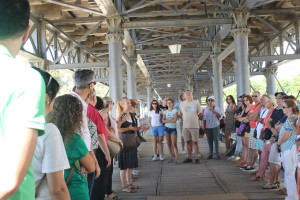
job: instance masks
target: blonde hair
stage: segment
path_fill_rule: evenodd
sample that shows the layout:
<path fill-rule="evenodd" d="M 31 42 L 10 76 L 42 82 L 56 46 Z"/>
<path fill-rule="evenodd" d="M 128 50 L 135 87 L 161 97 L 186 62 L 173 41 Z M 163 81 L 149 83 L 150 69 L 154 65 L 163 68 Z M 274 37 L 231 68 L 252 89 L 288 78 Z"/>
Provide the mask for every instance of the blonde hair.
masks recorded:
<path fill-rule="evenodd" d="M 112 98 L 110 97 L 104 97 L 103 99 L 102 97 L 103 103 L 103 109 L 109 108 L 108 107 L 112 102 L 113 104 Z"/>
<path fill-rule="evenodd" d="M 117 101 L 116 114 L 117 118 L 122 114 L 124 110 L 122 105 L 124 105 L 124 104 L 128 99 L 124 97 L 122 98 Z"/>

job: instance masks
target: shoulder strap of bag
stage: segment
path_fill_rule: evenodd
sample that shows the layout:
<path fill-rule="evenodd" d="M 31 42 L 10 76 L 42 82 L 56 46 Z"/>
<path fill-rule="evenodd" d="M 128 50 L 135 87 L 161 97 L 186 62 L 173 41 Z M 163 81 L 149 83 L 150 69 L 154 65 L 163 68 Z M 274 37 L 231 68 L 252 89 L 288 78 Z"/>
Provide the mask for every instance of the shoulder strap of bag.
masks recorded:
<path fill-rule="evenodd" d="M 66 185 L 67 185 L 71 178 L 74 172 L 75 168 L 75 164 L 74 163 L 69 174 L 66 180 Z"/>
<path fill-rule="evenodd" d="M 41 180 L 37 186 L 36 185 L 35 192 L 35 198 L 37 198 L 37 195 L 40 189 L 40 188 L 46 177 L 46 174 L 44 174 Z"/>

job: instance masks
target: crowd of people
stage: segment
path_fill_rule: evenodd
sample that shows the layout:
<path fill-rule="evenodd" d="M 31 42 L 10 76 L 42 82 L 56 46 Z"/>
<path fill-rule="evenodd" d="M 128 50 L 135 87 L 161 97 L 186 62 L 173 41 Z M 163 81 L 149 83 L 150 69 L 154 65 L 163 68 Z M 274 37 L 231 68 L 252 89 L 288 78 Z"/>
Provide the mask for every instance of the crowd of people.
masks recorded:
<path fill-rule="evenodd" d="M 237 162 L 237 167 L 246 172 L 251 172 L 254 176 L 249 181 L 262 181 L 262 189 L 271 189 L 280 188 L 279 175 L 282 167 L 284 170 L 284 187 L 276 191 L 280 194 L 287 195 L 286 200 L 297 200 L 300 192 L 299 181 L 297 177 L 296 169 L 298 164 L 297 135 L 300 135 L 300 127 L 298 123 L 299 107 L 298 109 L 296 97 L 287 95 L 283 92 L 277 92 L 273 95 L 265 94 L 261 95 L 259 91 L 254 91 L 252 95 L 246 94 L 239 96 L 237 105 L 232 94 L 226 97 L 227 106 L 225 110 L 225 117 L 224 121 L 225 125 L 223 129 L 226 149 L 224 155 L 229 154 L 233 150 L 231 144 L 231 135 L 235 134 L 234 154 L 227 159 Z M 169 163 L 173 162 L 173 154 L 175 154 L 176 164 L 179 164 L 177 142 L 177 132 L 182 139 L 182 153 L 185 154 L 185 144 L 187 148 L 187 157 L 182 163 L 189 163 L 193 162 L 192 155 L 192 151 L 195 155 L 194 163 L 199 163 L 199 154 L 198 139 L 201 132 L 198 128 L 203 129 L 207 139 L 209 148 L 209 154 L 207 159 L 212 159 L 214 154 L 214 145 L 217 159 L 221 159 L 219 144 L 221 123 L 223 116 L 221 110 L 215 104 L 214 97 L 206 97 L 206 106 L 203 110 L 197 100 L 193 100 L 191 91 L 188 90 L 180 95 L 180 101 L 173 107 L 173 101 L 164 96 L 161 107 L 156 99 L 152 101 L 150 111 L 148 115 L 148 122 L 151 128 L 151 136 L 153 136 L 153 161 L 158 160 L 164 160 L 162 143 L 164 136 L 168 146 L 168 151 L 170 155 Z M 258 159 L 260 167 L 255 168 Z M 265 173 L 269 167 L 269 170 L 265 178 Z M 164 101 L 166 101 L 165 106 L 162 106 Z"/>
<path fill-rule="evenodd" d="M 287 95 L 283 92 L 276 92 L 274 95 L 270 94 L 265 94 L 261 95 L 257 90 L 250 95 L 246 94 L 238 98 L 239 107 L 234 115 L 228 113 L 232 106 L 236 108 L 233 97 L 227 98 L 228 106 L 226 110 L 226 118 L 230 117 L 231 121 L 235 119 L 236 137 L 235 154 L 227 159 L 238 162 L 237 167 L 246 172 L 256 175 L 249 180 L 254 181 L 262 181 L 262 189 L 273 189 L 280 188 L 279 175 L 282 167 L 284 170 L 284 187 L 276 191 L 280 194 L 287 195 L 286 200 L 295 200 L 299 199 L 299 180 L 297 176 L 296 169 L 299 164 L 297 146 L 297 137 L 300 133 L 300 128 L 298 122 L 299 109 L 295 97 Z M 254 168 L 257 160 L 259 160 L 259 165 L 258 169 Z M 265 174 L 269 166 L 268 174 Z M 226 123 L 225 128 L 226 131 Z"/>
<path fill-rule="evenodd" d="M 122 192 L 133 193 L 142 187 L 133 183 L 133 176 L 138 175 L 138 147 L 141 141 L 138 136 L 139 130 L 150 130 L 153 141 L 153 161 L 165 159 L 163 153 L 163 140 L 166 139 L 170 158 L 168 163 L 180 164 L 177 142 L 177 134 L 181 137 L 182 152 L 188 151 L 186 158 L 182 163 L 199 163 L 199 133 L 203 130 L 207 138 L 209 149 L 208 159 L 212 159 L 215 151 L 217 160 L 221 159 L 219 143 L 221 123 L 223 115 L 212 96 L 206 98 L 206 106 L 203 110 L 198 100 L 194 100 L 191 90 L 187 90 L 180 95 L 180 101 L 174 105 L 174 100 L 164 97 L 160 106 L 157 100 L 152 100 L 148 114 L 148 126 L 141 124 L 137 116 L 138 100 L 124 97 L 115 102 L 109 97 L 102 98 L 96 95 L 95 90 L 94 71 L 85 69 L 76 71 L 74 78 L 75 86 L 71 93 L 58 96 L 59 83 L 47 72 L 35 67 L 27 67 L 15 59 L 21 45 L 26 39 L 30 30 L 29 20 L 30 14 L 30 7 L 27 0 L 1 0 L 0 4 L 3 8 L 0 13 L 0 23 L 9 26 L 0 26 L 0 61 L 3 67 L 0 77 L 0 89 L 2 93 L 0 104 L 0 157 L 7 162 L 0 167 L 0 199 L 21 200 L 37 199 L 82 200 L 103 200 L 107 197 L 114 199 L 121 199 L 112 189 L 112 178 L 114 157 L 119 163 Z M 295 200 L 299 198 L 300 184 L 296 170 L 299 163 L 298 157 L 300 153 L 297 146 L 300 129 L 298 121 L 299 110 L 295 96 L 288 96 L 283 92 L 262 95 L 256 90 L 252 95 L 246 94 L 239 97 L 237 106 L 232 95 L 226 97 L 225 124 L 224 130 L 226 154 L 232 150 L 230 138 L 232 133 L 236 133 L 235 153 L 227 159 L 238 162 L 237 167 L 246 172 L 255 172 L 250 181 L 262 181 L 264 189 L 280 188 L 279 176 L 282 165 L 284 172 L 284 187 L 277 192 L 287 195 L 286 200 Z M 116 102 L 116 118 L 109 114 Z M 256 172 L 255 164 L 259 159 L 259 166 Z M 269 170 L 265 177 L 268 166 Z"/>

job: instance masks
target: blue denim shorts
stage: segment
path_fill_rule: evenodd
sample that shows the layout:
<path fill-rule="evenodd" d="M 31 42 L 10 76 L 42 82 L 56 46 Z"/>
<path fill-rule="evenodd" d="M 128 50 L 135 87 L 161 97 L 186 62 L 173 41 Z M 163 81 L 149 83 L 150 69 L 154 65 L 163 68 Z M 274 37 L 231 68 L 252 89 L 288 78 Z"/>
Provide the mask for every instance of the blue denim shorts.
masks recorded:
<path fill-rule="evenodd" d="M 167 135 L 165 134 L 172 135 L 177 135 L 177 131 L 175 127 L 174 129 L 172 128 L 165 127 L 164 130 L 164 134 Z"/>
<path fill-rule="evenodd" d="M 157 126 L 155 127 L 151 127 L 151 136 L 164 136 L 164 126 Z"/>

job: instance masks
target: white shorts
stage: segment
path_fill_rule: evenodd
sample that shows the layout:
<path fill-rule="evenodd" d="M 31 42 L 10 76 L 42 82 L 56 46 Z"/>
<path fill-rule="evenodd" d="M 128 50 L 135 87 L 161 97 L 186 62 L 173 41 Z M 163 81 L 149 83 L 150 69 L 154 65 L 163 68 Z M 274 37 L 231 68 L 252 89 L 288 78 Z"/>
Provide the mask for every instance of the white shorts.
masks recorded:
<path fill-rule="evenodd" d="M 269 161 L 270 163 L 280 165 L 281 163 L 280 157 L 280 153 L 277 152 L 276 149 L 277 142 L 273 143 L 271 145 L 269 157 Z"/>
<path fill-rule="evenodd" d="M 183 136 L 183 122 L 176 122 L 177 135 Z"/>

